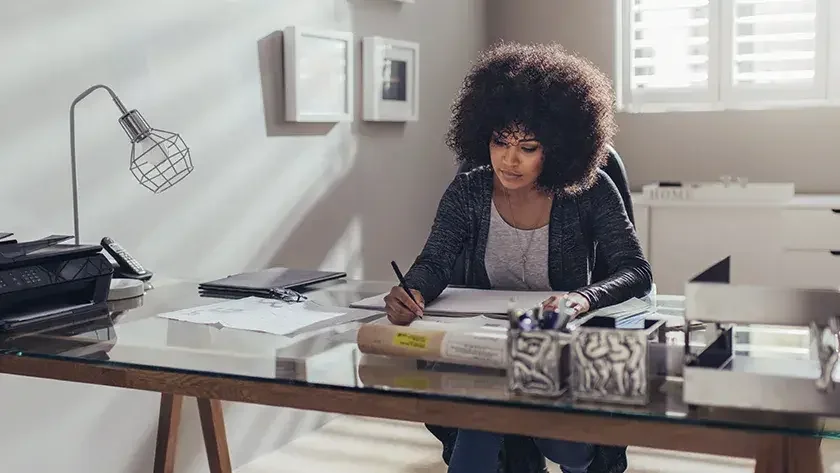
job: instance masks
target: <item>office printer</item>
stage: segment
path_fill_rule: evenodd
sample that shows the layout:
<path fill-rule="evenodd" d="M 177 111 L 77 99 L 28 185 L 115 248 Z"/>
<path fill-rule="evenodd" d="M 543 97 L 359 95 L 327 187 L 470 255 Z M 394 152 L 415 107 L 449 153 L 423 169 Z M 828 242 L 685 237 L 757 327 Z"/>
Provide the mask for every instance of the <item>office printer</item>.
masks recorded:
<path fill-rule="evenodd" d="M 78 314 L 74 317 L 66 317 L 62 319 L 52 319 L 50 323 L 37 328 L 33 331 L 9 331 L 0 333 L 0 346 L 4 352 L 15 351 L 30 352 L 45 355 L 52 355 L 82 359 L 106 361 L 110 359 L 108 352 L 117 344 L 117 333 L 113 322 L 106 308 L 99 311 L 93 311 L 79 318 Z"/>
<path fill-rule="evenodd" d="M 99 245 L 75 245 L 61 243 L 73 237 L 57 235 L 23 243 L 9 238 L 11 233 L 0 233 L 0 332 L 37 330 L 57 324 L 63 325 L 76 320 L 82 321 L 107 313 L 107 298 L 114 269 Z"/>

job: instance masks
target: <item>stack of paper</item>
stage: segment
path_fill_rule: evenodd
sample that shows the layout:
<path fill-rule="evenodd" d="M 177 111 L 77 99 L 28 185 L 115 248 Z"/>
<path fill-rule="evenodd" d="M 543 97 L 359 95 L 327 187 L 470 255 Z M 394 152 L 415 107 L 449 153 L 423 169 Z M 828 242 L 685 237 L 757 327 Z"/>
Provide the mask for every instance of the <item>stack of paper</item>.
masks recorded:
<path fill-rule="evenodd" d="M 514 306 L 518 308 L 531 308 L 539 305 L 551 296 L 563 295 L 561 292 L 523 291 L 507 291 L 454 288 L 446 288 L 439 297 L 425 307 L 424 314 L 446 316 L 472 316 L 484 314 L 493 315 L 503 315 L 507 313 L 512 301 Z M 385 310 L 384 296 L 388 293 L 383 293 L 351 304 L 351 307 L 375 310 Z"/>
<path fill-rule="evenodd" d="M 616 328 L 643 328 L 645 324 L 645 319 L 649 317 L 653 312 L 653 308 L 650 303 L 637 298 L 632 298 L 623 302 L 611 306 L 607 306 L 587 313 L 576 319 L 567 326 L 571 329 L 574 329 L 593 317 L 606 317 L 614 319 Z"/>
<path fill-rule="evenodd" d="M 649 303 L 637 298 L 631 298 L 626 301 L 610 306 L 609 306 L 590 312 L 594 315 L 620 318 L 624 316 L 640 314 L 651 310 L 651 306 Z"/>
<path fill-rule="evenodd" d="M 536 307 L 552 296 L 561 296 L 564 292 L 528 291 L 509 291 L 456 288 L 446 288 L 437 299 L 426 306 L 423 314 L 433 316 L 455 316 L 470 317 L 478 315 L 505 315 L 512 303 L 514 307 L 524 309 Z M 637 298 L 633 298 L 619 304 L 602 308 L 589 314 L 620 319 L 650 311 L 652 309 L 649 303 Z M 379 310 L 385 310 L 384 296 L 387 294 L 382 294 L 353 303 L 351 307 Z"/>
<path fill-rule="evenodd" d="M 159 317 L 188 322 L 220 326 L 235 329 L 263 332 L 279 335 L 287 335 L 314 324 L 343 316 L 346 312 L 325 311 L 307 303 L 290 303 L 279 300 L 255 297 L 242 298 L 209 305 L 160 314 Z"/>

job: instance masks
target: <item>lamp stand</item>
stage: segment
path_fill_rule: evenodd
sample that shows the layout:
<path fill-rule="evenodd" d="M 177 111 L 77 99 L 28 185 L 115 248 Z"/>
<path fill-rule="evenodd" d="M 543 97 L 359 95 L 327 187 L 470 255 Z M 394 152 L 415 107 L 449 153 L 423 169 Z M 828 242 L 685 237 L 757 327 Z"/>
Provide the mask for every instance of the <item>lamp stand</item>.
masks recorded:
<path fill-rule="evenodd" d="M 72 197 L 73 201 L 74 239 L 76 245 L 80 244 L 79 227 L 78 192 L 75 141 L 75 108 L 77 104 L 83 100 L 93 92 L 99 89 L 103 89 L 107 91 L 115 104 L 123 115 L 127 115 L 128 111 L 124 105 L 112 89 L 106 85 L 98 84 L 87 89 L 74 99 L 70 107 L 70 142 L 71 164 Z"/>

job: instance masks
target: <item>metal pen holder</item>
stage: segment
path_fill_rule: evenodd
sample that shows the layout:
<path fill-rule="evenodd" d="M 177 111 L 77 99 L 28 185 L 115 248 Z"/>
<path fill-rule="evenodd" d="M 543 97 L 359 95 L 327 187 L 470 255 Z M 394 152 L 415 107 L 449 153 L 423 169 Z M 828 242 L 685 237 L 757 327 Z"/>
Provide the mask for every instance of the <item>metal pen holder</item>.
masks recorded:
<path fill-rule="evenodd" d="M 571 345 L 570 384 L 572 395 L 575 400 L 635 405 L 645 405 L 650 402 L 652 393 L 656 391 L 664 381 L 667 370 L 666 351 L 653 346 L 651 342 L 663 337 L 664 320 L 644 320 L 644 325 L 637 328 L 617 328 L 615 319 L 607 317 L 592 317 L 573 330 Z"/>
<path fill-rule="evenodd" d="M 556 330 L 524 330 L 511 327 L 508 331 L 508 352 L 509 356 L 508 383 L 510 391 L 520 394 L 526 394 L 544 397 L 559 397 L 566 391 L 569 368 L 568 362 L 570 335 Z"/>

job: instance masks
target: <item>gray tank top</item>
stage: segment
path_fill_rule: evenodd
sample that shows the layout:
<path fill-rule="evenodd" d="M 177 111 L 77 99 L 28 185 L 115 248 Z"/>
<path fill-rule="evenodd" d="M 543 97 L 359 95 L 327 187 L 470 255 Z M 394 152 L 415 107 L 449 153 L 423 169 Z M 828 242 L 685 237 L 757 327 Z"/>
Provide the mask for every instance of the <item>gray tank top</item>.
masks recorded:
<path fill-rule="evenodd" d="M 519 230 L 510 225 L 502 218 L 493 202 L 491 200 L 491 215 L 485 257 L 485 265 L 492 289 L 501 290 L 518 290 L 551 291 L 548 273 L 548 225 L 532 230 Z"/>

